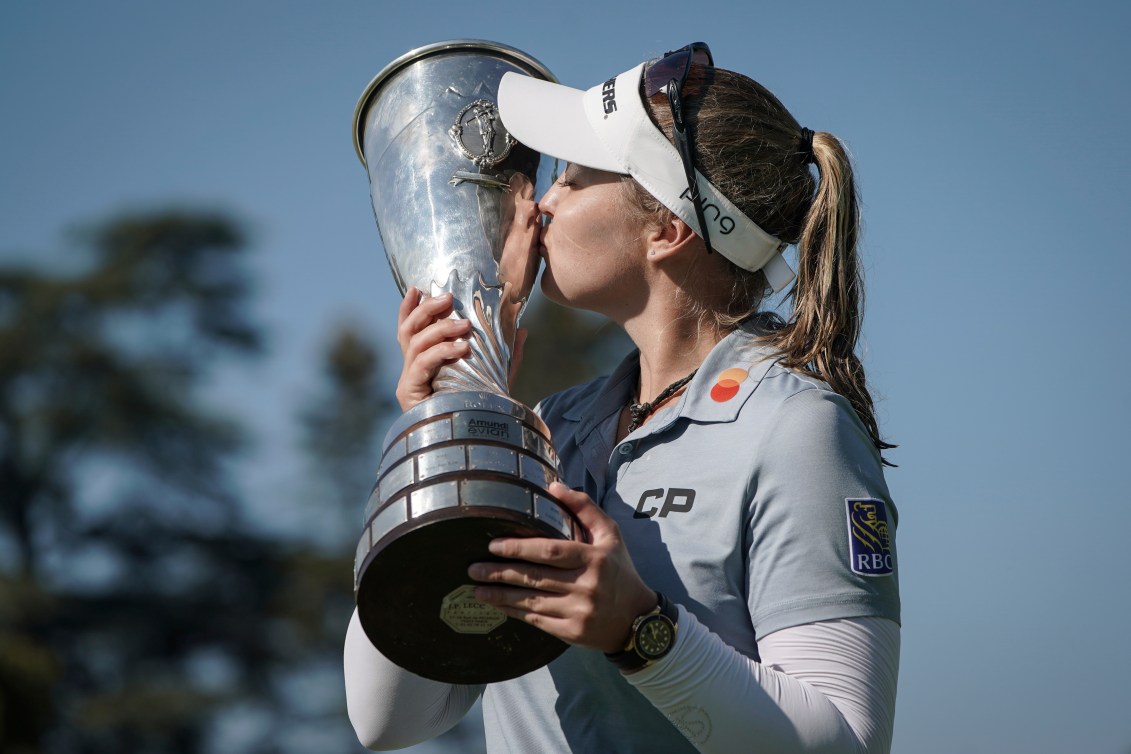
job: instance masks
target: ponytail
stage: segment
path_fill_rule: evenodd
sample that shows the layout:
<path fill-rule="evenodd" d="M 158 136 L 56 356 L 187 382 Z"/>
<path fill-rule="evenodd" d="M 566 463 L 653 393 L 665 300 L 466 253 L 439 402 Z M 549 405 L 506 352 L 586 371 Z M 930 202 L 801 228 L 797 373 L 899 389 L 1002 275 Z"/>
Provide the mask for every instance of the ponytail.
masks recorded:
<path fill-rule="evenodd" d="M 866 427 L 876 448 L 881 451 L 895 447 L 880 437 L 872 399 L 867 388 L 864 368 L 855 351 L 861 328 L 864 298 L 862 276 L 857 250 L 859 231 L 859 202 L 851 164 L 843 145 L 831 134 L 819 132 L 813 135 L 812 154 L 819 176 L 816 192 L 804 218 L 798 246 L 797 280 L 792 291 L 793 313 L 790 319 L 770 336 L 771 343 L 782 354 L 781 365 L 827 382 L 833 390 L 847 399 Z"/>
<path fill-rule="evenodd" d="M 688 299 L 686 315 L 710 320 L 720 333 L 731 330 L 756 315 L 768 342 L 781 356 L 779 364 L 823 381 L 850 402 L 879 451 L 897 447 L 881 439 L 862 364 L 854 353 L 862 323 L 863 285 L 858 255 L 859 207 L 851 163 L 841 142 L 830 133 L 805 131 L 772 92 L 747 77 L 720 68 L 692 69 L 685 85 L 685 116 L 695 135 L 697 168 L 763 230 L 799 248 L 797 280 L 790 294 L 794 313 L 784 322 L 772 312 L 759 312 L 767 289 L 764 273 L 747 271 L 727 262 L 728 290 L 719 291 L 720 304 Z M 643 217 L 668 221 L 671 212 L 634 181 L 626 177 L 628 204 L 639 209 Z M 668 97 L 660 92 L 649 103 L 649 114 L 658 127 L 674 142 Z M 808 163 L 815 163 L 820 181 L 814 181 Z"/>

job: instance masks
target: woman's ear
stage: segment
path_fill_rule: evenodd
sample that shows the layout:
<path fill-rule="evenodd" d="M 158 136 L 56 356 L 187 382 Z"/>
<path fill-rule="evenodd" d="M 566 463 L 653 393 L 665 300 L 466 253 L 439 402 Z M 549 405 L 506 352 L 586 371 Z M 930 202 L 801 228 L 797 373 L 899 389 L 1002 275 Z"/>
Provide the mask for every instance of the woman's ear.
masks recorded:
<path fill-rule="evenodd" d="M 648 254 L 649 261 L 660 261 L 672 258 L 691 248 L 698 248 L 703 246 L 702 242 L 687 223 L 673 214 L 668 222 L 652 227 L 647 234 Z"/>

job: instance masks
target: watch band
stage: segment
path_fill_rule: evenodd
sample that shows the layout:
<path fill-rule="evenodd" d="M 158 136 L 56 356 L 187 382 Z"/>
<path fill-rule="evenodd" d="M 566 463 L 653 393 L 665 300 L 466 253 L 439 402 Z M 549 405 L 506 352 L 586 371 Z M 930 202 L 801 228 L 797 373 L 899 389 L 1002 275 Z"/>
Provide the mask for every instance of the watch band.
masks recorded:
<path fill-rule="evenodd" d="M 629 672 L 645 668 L 665 656 L 674 645 L 678 629 L 678 612 L 675 606 L 668 601 L 662 593 L 657 592 L 658 604 L 656 608 L 636 618 L 632 626 L 628 642 L 622 651 L 614 653 L 606 653 L 606 658 L 623 672 Z M 670 631 L 670 640 L 662 650 L 655 654 L 644 653 L 638 646 L 639 629 L 651 619 L 666 622 Z"/>

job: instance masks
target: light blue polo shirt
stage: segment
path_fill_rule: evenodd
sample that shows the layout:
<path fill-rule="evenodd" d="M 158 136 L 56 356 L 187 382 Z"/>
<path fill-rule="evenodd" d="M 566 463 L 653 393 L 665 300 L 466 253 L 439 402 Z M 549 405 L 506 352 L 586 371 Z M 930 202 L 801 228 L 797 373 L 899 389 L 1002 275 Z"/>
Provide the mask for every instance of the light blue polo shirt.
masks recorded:
<path fill-rule="evenodd" d="M 551 396 L 537 408 L 552 432 L 567 485 L 585 490 L 616 522 L 644 582 L 685 608 L 736 650 L 757 660 L 757 638 L 783 628 L 824 620 L 874 616 L 900 621 L 895 544 L 896 513 L 884 480 L 879 455 L 851 405 L 824 383 L 782 368 L 749 329 L 739 329 L 717 344 L 683 394 L 619 444 L 614 444 L 619 412 L 631 399 L 638 373 L 638 353 L 629 355 L 611 375 Z M 619 674 L 601 653 L 572 647 L 550 665 L 517 679 L 487 686 L 483 712 L 490 752 L 654 752 L 695 751 L 681 733 Z"/>

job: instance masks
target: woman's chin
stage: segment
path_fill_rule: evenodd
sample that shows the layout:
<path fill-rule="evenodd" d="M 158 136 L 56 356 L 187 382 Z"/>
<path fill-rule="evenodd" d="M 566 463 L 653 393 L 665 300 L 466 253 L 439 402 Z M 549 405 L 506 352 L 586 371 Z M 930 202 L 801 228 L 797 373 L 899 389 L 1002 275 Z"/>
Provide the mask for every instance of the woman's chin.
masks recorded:
<path fill-rule="evenodd" d="M 553 278 L 548 266 L 543 269 L 540 281 L 540 288 L 544 296 L 551 301 L 560 305 L 569 305 L 563 299 L 561 292 Z"/>

